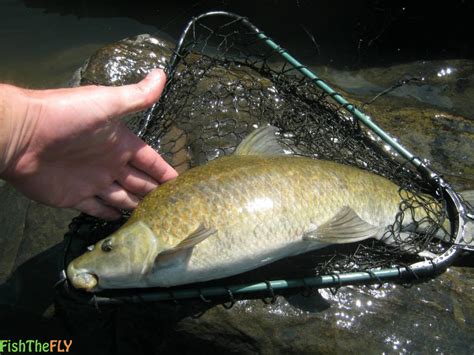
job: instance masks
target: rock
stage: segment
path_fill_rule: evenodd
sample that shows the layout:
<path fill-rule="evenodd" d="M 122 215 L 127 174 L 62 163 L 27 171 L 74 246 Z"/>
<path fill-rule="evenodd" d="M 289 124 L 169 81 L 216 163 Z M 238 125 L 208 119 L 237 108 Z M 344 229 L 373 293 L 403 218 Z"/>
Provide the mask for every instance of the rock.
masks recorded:
<path fill-rule="evenodd" d="M 474 62 L 467 60 L 451 60 L 449 61 L 417 62 L 385 68 L 370 68 L 351 72 L 332 69 L 326 67 L 314 68 L 315 71 L 328 81 L 351 102 L 361 109 L 386 131 L 396 138 L 415 155 L 428 161 L 434 169 L 442 174 L 458 190 L 474 189 L 474 158 L 472 154 L 474 150 L 474 114 L 470 100 L 474 94 Z M 423 81 L 413 81 L 380 97 L 370 104 L 363 104 L 372 100 L 376 95 L 400 81 L 412 77 L 424 77 Z M 449 75 L 445 68 L 451 68 Z"/>
<path fill-rule="evenodd" d="M 42 205 L 35 202 L 31 201 L 25 221 L 25 226 L 23 234 L 23 241 L 16 260 L 15 267 L 18 267 L 40 253 L 62 242 L 71 219 L 79 214 L 79 212 L 71 209 L 58 209 Z"/>
<path fill-rule="evenodd" d="M 117 86 L 136 83 L 145 77 L 148 72 L 155 68 L 165 68 L 172 54 L 175 45 L 169 41 L 151 36 L 147 34 L 143 34 L 137 36 L 126 38 L 118 42 L 107 45 L 96 50 L 85 62 L 81 67 L 74 72 L 73 76 L 69 82 L 69 86 L 91 85 Z M 137 113 L 126 115 L 123 119 L 129 126 L 137 132 L 136 123 L 142 120 L 143 112 L 137 112 Z"/>
<path fill-rule="evenodd" d="M 409 81 L 378 99 L 380 104 L 401 107 L 405 105 L 423 108 L 435 108 L 455 115 L 459 115 L 474 119 L 474 109 L 471 104 L 474 93 L 474 61 L 465 59 L 450 59 L 452 60 L 421 61 L 380 68 L 369 68 L 352 71 L 343 71 L 325 67 L 316 67 L 315 71 L 327 80 L 361 101 L 368 101 L 381 92 L 404 80 Z M 407 80 L 414 78 L 418 80 Z"/>
<path fill-rule="evenodd" d="M 176 326 L 176 331 L 197 338 L 200 344 L 204 343 L 214 354 L 231 349 L 237 353 L 308 353 L 390 353 L 394 352 L 409 353 L 413 352 L 430 353 L 438 352 L 449 353 L 455 352 L 467 345 L 466 354 L 474 349 L 474 344 L 468 341 L 474 319 L 474 301 L 467 292 L 474 284 L 474 271 L 470 269 L 457 269 L 449 271 L 438 278 L 419 284 L 407 289 L 399 285 L 387 284 L 377 291 L 366 287 L 343 287 L 335 296 L 327 290 L 320 290 L 322 298 L 329 305 L 327 309 L 316 311 L 305 311 L 295 307 L 281 296 L 274 305 L 265 306 L 262 301 L 241 301 L 230 310 L 226 310 L 222 307 L 213 307 L 198 318 L 184 318 Z M 314 297 L 308 303 L 321 304 L 322 300 Z"/>
<path fill-rule="evenodd" d="M 429 108 L 404 107 L 400 108 L 380 105 L 370 105 L 366 110 L 384 129 L 395 137 L 414 154 L 429 161 L 432 167 L 443 175 L 458 190 L 474 189 L 474 157 L 472 153 L 474 149 L 474 120 Z"/>
<path fill-rule="evenodd" d="M 151 69 L 158 68 L 164 69 L 172 54 L 173 44 L 165 40 L 145 34 L 133 37 L 124 39 L 118 42 L 107 45 L 99 49 L 88 59 L 86 63 L 80 70 L 80 85 L 86 85 L 91 84 L 111 86 L 119 86 L 139 82 Z"/>
<path fill-rule="evenodd" d="M 284 101 L 271 81 L 264 77 L 253 69 L 243 65 L 231 64 L 212 66 L 210 60 L 204 57 L 196 59 L 191 66 L 178 72 L 178 78 L 169 93 L 164 104 L 163 120 L 158 131 L 166 132 L 161 139 L 157 139 L 152 136 L 145 140 L 164 155 L 165 159 L 180 172 L 192 167 L 197 166 L 221 156 L 231 154 L 242 139 L 256 127 L 260 126 L 281 115 L 278 110 L 282 105 Z M 189 82 L 189 76 L 196 79 Z"/>
<path fill-rule="evenodd" d="M 461 353 L 470 354 L 474 349 L 471 332 L 474 320 L 474 301 L 468 292 L 474 285 L 474 269 L 452 268 L 435 279 L 415 284 L 408 288 L 398 284 L 385 284 L 379 289 L 364 287 L 343 287 L 335 295 L 324 289 L 307 298 L 297 295 L 278 298 L 275 304 L 266 305 L 260 300 L 240 300 L 229 310 L 217 304 L 207 304 L 201 301 L 185 302 L 175 305 L 171 303 L 143 304 L 98 307 L 100 311 L 90 307 L 80 307 L 76 304 L 62 304 L 69 320 L 71 331 L 91 349 L 95 346 L 117 350 L 125 354 L 130 352 L 151 354 L 180 352 L 185 354 L 195 352 L 197 347 L 202 353 L 217 354 L 225 352 L 241 354 L 264 354 L 287 353 L 304 354 L 327 353 Z M 87 319 L 86 323 L 78 319 Z"/>

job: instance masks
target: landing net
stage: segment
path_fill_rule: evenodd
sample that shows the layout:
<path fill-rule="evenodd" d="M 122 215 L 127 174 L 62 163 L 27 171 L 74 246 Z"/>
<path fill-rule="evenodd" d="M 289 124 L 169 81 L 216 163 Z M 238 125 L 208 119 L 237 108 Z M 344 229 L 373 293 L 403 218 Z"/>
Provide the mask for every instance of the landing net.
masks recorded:
<path fill-rule="evenodd" d="M 258 127 L 269 124 L 280 128 L 280 141 L 295 153 L 317 159 L 330 160 L 364 169 L 387 178 L 399 185 L 402 202 L 393 224 L 385 234 L 384 241 L 370 241 L 342 246 L 336 246 L 279 262 L 255 271 L 214 283 L 209 283 L 188 289 L 184 298 L 238 293 L 238 284 L 259 291 L 300 287 L 327 287 L 353 283 L 368 283 L 434 274 L 445 269 L 462 247 L 468 244 L 463 238 L 461 227 L 467 222 L 466 207 L 451 187 L 422 160 L 408 152 L 355 106 L 346 100 L 243 17 L 223 12 L 215 12 L 202 15 L 190 21 L 175 48 L 169 48 L 169 56 L 166 60 L 168 80 L 163 96 L 152 109 L 128 122 L 129 126 L 181 173 L 189 169 L 233 152 L 243 138 Z M 65 263 L 84 251 L 86 247 L 116 230 L 128 218 L 126 213 L 120 222 L 108 223 L 86 216 L 75 219 L 71 225 Z M 174 293 L 157 289 L 140 291 L 134 290 L 128 300 L 155 300 L 176 298 L 180 288 Z M 429 251 L 439 257 L 426 262 L 417 254 L 422 251 Z M 415 219 L 416 225 L 404 231 L 404 221 Z M 120 297 L 109 296 L 104 298 L 110 300 L 124 297 L 124 291 L 119 292 Z M 134 296 L 142 291 L 140 298 Z M 417 213 L 422 208 L 426 213 Z"/>

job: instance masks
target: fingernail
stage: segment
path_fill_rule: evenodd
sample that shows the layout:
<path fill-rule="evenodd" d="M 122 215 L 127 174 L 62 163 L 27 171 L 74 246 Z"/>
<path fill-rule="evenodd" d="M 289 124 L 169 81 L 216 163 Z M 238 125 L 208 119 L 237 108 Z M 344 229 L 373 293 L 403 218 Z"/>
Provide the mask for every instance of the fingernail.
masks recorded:
<path fill-rule="evenodd" d="M 151 77 L 151 79 L 156 81 L 160 81 L 162 80 L 162 76 L 164 76 L 164 72 L 163 70 L 159 68 L 155 68 L 149 72 L 148 77 Z"/>

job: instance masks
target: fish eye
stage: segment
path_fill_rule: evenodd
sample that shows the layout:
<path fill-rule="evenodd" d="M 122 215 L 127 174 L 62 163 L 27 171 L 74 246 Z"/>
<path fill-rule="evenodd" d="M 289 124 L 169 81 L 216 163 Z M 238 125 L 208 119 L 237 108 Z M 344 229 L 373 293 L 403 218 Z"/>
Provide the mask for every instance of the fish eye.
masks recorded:
<path fill-rule="evenodd" d="M 107 252 L 113 251 L 112 250 L 112 243 L 111 239 L 105 239 L 101 246 L 102 251 Z"/>

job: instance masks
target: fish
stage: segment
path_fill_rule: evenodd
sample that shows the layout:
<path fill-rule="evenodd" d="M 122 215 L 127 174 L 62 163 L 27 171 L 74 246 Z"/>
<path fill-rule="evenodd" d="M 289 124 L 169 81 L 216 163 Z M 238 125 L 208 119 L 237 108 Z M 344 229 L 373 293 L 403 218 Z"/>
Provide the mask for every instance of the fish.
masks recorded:
<path fill-rule="evenodd" d="M 277 140 L 278 129 L 272 126 L 266 126 L 253 131 L 239 145 L 233 155 L 219 158 L 185 172 L 176 178 L 161 185 L 147 195 L 120 229 L 89 248 L 86 252 L 70 262 L 67 268 L 67 276 L 71 284 L 76 288 L 91 292 L 108 289 L 162 287 L 168 287 L 223 278 L 251 270 L 280 259 L 304 253 L 331 245 L 358 242 L 370 238 L 381 239 L 394 222 L 402 201 L 398 186 L 386 178 L 358 168 L 334 162 L 291 154 Z M 403 220 L 408 224 L 423 219 L 425 211 L 420 208 Z M 435 208 L 442 208 L 432 197 L 427 196 Z"/>

